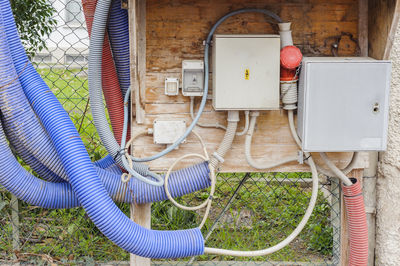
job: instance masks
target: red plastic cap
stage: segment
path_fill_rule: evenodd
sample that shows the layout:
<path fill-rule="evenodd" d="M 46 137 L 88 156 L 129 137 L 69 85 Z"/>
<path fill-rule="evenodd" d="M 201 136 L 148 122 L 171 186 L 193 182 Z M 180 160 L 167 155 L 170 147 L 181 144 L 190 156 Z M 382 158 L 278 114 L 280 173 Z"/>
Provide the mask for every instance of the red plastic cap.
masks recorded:
<path fill-rule="evenodd" d="M 300 49 L 295 46 L 287 46 L 283 48 L 282 47 L 280 54 L 280 62 L 281 66 L 287 69 L 296 69 L 300 64 L 302 60 L 302 54 L 300 50 Z"/>
<path fill-rule="evenodd" d="M 280 70 L 280 80 L 283 81 L 291 81 L 299 79 L 296 76 L 296 70 L 294 69 L 289 69 L 283 68 L 281 65 Z"/>

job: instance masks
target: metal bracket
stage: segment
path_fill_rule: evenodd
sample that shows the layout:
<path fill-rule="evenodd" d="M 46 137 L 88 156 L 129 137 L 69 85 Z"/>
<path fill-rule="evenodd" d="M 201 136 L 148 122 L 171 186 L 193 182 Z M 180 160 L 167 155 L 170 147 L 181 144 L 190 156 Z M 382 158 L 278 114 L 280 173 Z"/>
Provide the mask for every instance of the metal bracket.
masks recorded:
<path fill-rule="evenodd" d="M 299 164 L 302 164 L 300 165 L 304 164 L 304 152 L 301 150 L 299 150 L 298 153 L 298 160 Z"/>

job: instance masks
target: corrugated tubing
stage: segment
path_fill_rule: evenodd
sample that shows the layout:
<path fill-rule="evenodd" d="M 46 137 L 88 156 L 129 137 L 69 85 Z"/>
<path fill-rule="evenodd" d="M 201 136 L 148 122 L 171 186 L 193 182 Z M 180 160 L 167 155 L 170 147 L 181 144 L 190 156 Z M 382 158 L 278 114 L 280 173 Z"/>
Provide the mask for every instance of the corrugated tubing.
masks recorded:
<path fill-rule="evenodd" d="M 88 155 L 75 127 L 58 101 L 27 59 L 24 49 L 19 39 L 9 1 L 1 1 L 0 6 L 4 25 L 6 29 L 7 40 L 11 53 L 13 63 L 26 96 L 50 137 L 63 164 L 71 185 L 79 201 L 87 212 L 90 218 L 103 234 L 126 251 L 145 257 L 158 258 L 172 258 L 197 255 L 204 253 L 204 240 L 199 229 L 172 231 L 158 231 L 146 229 L 133 222 L 119 210 L 107 193 Z"/>

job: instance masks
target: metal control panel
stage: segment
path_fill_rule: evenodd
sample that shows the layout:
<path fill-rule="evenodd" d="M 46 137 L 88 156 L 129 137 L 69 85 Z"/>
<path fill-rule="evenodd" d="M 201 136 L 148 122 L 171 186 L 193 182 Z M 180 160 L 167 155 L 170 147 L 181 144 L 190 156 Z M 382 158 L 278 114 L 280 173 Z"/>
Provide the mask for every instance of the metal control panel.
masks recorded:
<path fill-rule="evenodd" d="M 213 105 L 216 110 L 264 110 L 279 109 L 279 86 L 280 64 L 280 39 L 279 35 L 215 35 L 213 45 Z"/>
<path fill-rule="evenodd" d="M 303 59 L 299 87 L 298 120 L 298 134 L 302 140 L 303 150 L 311 152 L 329 151 L 333 152 L 348 151 L 381 151 L 386 149 L 387 143 L 387 138 L 389 99 L 389 94 L 391 75 L 391 65 L 389 61 L 376 60 L 368 58 L 310 57 Z"/>

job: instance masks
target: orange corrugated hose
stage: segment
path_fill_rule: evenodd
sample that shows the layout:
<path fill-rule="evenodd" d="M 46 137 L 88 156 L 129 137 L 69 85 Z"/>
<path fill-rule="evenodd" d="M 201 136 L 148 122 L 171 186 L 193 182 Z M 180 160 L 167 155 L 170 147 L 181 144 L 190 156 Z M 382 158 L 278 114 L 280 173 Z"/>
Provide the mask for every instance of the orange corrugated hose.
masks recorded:
<path fill-rule="evenodd" d="M 364 203 L 361 186 L 359 181 L 355 179 L 351 179 L 354 184 L 350 186 L 342 185 L 343 192 L 346 212 L 347 216 L 348 223 L 349 245 L 349 266 L 356 266 L 367 265 L 368 261 L 368 228 L 366 220 L 366 214 L 365 210 Z"/>
<path fill-rule="evenodd" d="M 108 34 L 106 32 L 103 46 L 102 63 L 102 83 L 103 93 L 105 98 L 108 111 L 114 136 L 119 144 L 121 143 L 122 134 L 123 128 L 123 115 L 124 111 L 123 104 L 123 96 L 121 91 L 115 66 L 112 56 L 110 45 L 108 38 Z M 91 32 L 94 15 L 97 3 L 97 0 L 82 0 L 82 4 L 89 36 L 90 36 Z M 130 139 L 130 131 L 128 126 L 128 133 L 127 138 Z"/>

